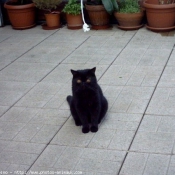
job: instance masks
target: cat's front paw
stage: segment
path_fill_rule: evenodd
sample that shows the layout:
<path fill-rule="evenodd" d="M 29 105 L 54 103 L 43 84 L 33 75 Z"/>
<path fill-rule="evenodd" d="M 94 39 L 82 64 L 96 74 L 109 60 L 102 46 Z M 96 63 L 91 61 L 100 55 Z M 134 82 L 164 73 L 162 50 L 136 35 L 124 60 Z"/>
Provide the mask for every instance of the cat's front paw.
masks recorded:
<path fill-rule="evenodd" d="M 98 126 L 91 126 L 91 132 L 97 132 L 98 130 Z"/>
<path fill-rule="evenodd" d="M 88 133 L 89 131 L 89 127 L 83 127 L 82 130 L 83 133 Z"/>
<path fill-rule="evenodd" d="M 75 121 L 75 125 L 77 126 L 81 126 L 83 124 L 79 121 Z"/>

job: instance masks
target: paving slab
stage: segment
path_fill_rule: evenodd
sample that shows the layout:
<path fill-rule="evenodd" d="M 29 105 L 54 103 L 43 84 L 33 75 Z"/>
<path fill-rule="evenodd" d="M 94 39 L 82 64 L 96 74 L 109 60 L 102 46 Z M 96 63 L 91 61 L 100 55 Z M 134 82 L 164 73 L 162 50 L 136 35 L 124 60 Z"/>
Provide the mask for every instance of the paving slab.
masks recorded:
<path fill-rule="evenodd" d="M 13 30 L 10 25 L 0 28 L 0 171 L 5 171 L 9 174 L 30 174 L 34 173 L 39 174 L 43 173 L 62 174 L 105 175 L 171 175 L 175 174 L 175 98 L 174 76 L 175 52 L 175 32 L 156 33 L 148 30 L 144 27 L 138 30 L 130 31 L 119 30 L 116 26 L 108 30 L 92 30 L 85 33 L 81 30 L 69 30 L 66 26 L 55 30 L 44 30 L 39 25 L 33 28 L 25 30 Z M 83 69 L 97 67 L 96 74 L 99 83 L 109 103 L 109 110 L 105 117 L 99 125 L 98 133 L 83 134 L 80 127 L 76 127 L 70 112 L 66 97 L 71 94 L 71 83 L 72 75 L 69 69 Z"/>

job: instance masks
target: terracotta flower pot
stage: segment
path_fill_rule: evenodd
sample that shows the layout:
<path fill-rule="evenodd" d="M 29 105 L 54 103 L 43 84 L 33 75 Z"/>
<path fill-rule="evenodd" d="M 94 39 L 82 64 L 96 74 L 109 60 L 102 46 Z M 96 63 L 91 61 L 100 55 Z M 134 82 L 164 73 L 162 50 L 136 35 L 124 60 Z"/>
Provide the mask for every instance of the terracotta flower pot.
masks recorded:
<path fill-rule="evenodd" d="M 60 25 L 60 13 L 47 13 L 49 14 L 45 14 L 46 22 L 48 28 L 57 27 L 61 26 Z"/>
<path fill-rule="evenodd" d="M 69 29 L 73 29 L 71 30 L 77 29 L 81 29 L 83 24 L 82 18 L 82 14 L 76 15 L 68 14 L 66 13 L 67 27 Z"/>
<path fill-rule="evenodd" d="M 35 7 L 34 3 L 32 3 L 24 5 L 14 5 L 14 3 L 10 1 L 4 4 L 4 8 L 6 8 L 8 13 L 9 18 L 13 28 L 16 29 L 27 29 L 32 27 L 35 26 Z"/>
<path fill-rule="evenodd" d="M 122 29 L 130 30 L 137 29 L 143 26 L 142 24 L 142 20 L 144 15 L 143 11 L 142 11 L 138 13 L 123 13 L 115 12 L 114 15 L 116 18 L 119 24 L 119 26 L 118 27 Z"/>
<path fill-rule="evenodd" d="M 95 29 L 105 29 L 110 27 L 109 22 L 110 24 L 110 16 L 105 9 L 103 5 L 88 5 L 86 4 L 85 6 L 89 16 L 91 24 L 92 24 L 92 28 Z"/>
<path fill-rule="evenodd" d="M 156 4 L 150 4 L 149 1 L 145 1 L 143 4 L 145 8 L 146 12 L 147 19 L 148 25 L 147 23 L 147 28 L 154 31 L 164 31 L 171 30 L 175 28 L 175 3 L 173 4 L 166 4 L 162 5 Z"/>

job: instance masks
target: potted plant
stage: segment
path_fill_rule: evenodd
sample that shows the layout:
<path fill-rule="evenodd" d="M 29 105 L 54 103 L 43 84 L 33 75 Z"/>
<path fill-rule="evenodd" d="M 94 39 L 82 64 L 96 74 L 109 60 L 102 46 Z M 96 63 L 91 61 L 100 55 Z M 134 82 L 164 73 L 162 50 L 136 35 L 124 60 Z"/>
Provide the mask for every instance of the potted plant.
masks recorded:
<path fill-rule="evenodd" d="M 146 11 L 147 20 L 147 24 L 146 27 L 151 30 L 156 31 L 167 31 L 175 29 L 175 1 L 173 0 L 153 0 L 155 1 L 149 0 L 147 0 L 143 2 L 143 5 Z"/>
<path fill-rule="evenodd" d="M 11 1 L 7 1 L 4 5 L 4 7 L 5 9 L 6 7 L 9 18 L 11 24 L 14 29 L 27 29 L 32 27 L 35 26 L 35 6 L 32 0 L 9 0 Z"/>
<path fill-rule="evenodd" d="M 63 12 L 67 13 L 66 14 L 66 18 L 67 24 L 68 29 L 81 29 L 83 24 L 81 10 L 81 4 L 76 1 L 78 0 L 69 0 L 67 4 L 65 6 L 63 10 Z"/>
<path fill-rule="evenodd" d="M 60 12 L 58 11 L 54 11 L 62 1 L 63 0 L 33 0 L 34 3 L 36 7 L 40 9 L 45 11 L 45 14 L 46 24 L 43 24 L 43 29 L 47 29 L 48 30 L 52 29 L 56 29 L 60 27 Z"/>
<path fill-rule="evenodd" d="M 113 14 L 114 11 L 118 10 L 118 5 L 116 1 L 117 0 L 87 0 L 87 1 L 85 5 L 87 11 L 90 19 L 91 24 L 93 29 L 105 29 L 110 27 L 110 15 Z"/>
<path fill-rule="evenodd" d="M 115 16 L 118 22 L 119 23 L 118 28 L 126 30 L 132 30 L 137 29 L 143 26 L 142 22 L 144 15 L 143 9 L 140 8 L 140 4 L 139 6 L 138 0 L 127 0 L 119 2 L 119 8 L 118 12 L 114 12 L 114 16 Z"/>

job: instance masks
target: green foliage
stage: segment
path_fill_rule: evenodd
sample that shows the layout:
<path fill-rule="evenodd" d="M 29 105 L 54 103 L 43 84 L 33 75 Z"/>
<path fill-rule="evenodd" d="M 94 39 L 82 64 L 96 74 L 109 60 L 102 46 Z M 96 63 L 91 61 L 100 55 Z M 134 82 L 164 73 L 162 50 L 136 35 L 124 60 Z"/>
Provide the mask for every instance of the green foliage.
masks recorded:
<path fill-rule="evenodd" d="M 102 0 L 102 2 L 106 10 L 109 14 L 112 14 L 113 12 L 118 10 L 118 5 L 116 1 L 117 0 Z"/>
<path fill-rule="evenodd" d="M 140 12 L 140 7 L 138 3 L 138 0 L 123 0 L 125 1 L 121 1 L 119 4 L 119 12 L 122 13 L 136 13 Z"/>
<path fill-rule="evenodd" d="M 75 15 L 81 14 L 81 4 L 76 1 L 78 0 L 69 0 L 69 1 L 65 6 L 63 10 L 63 12 L 70 14 Z"/>
<path fill-rule="evenodd" d="M 61 0 L 33 0 L 33 2 L 34 2 L 36 7 L 40 9 L 49 11 L 51 13 L 53 9 L 56 9 L 58 5 L 63 1 Z"/>

